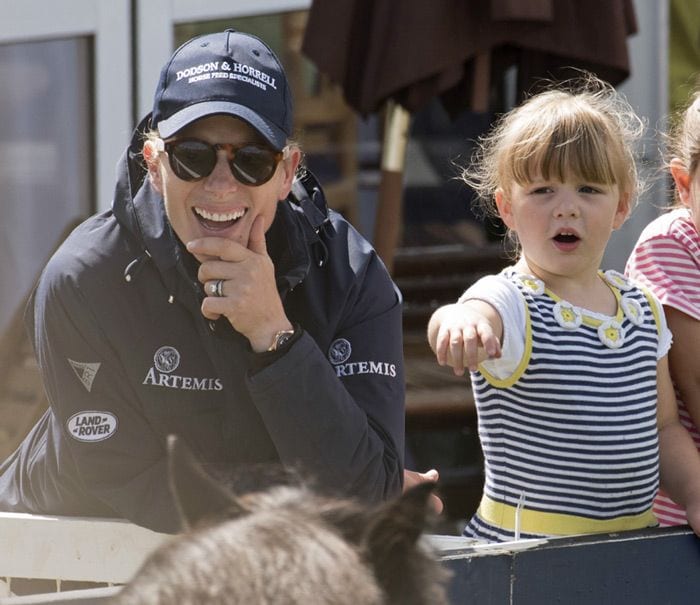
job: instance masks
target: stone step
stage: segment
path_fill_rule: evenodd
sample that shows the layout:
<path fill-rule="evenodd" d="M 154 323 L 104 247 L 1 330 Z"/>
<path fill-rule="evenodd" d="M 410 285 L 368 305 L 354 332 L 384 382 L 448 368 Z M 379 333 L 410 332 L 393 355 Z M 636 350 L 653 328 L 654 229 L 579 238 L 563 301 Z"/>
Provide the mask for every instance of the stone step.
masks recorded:
<path fill-rule="evenodd" d="M 442 275 L 430 275 L 396 278 L 396 283 L 402 293 L 404 300 L 411 304 L 415 303 L 442 304 L 456 301 L 468 286 L 474 283 L 488 273 L 480 271 L 468 273 L 454 273 Z"/>
<path fill-rule="evenodd" d="M 395 255 L 393 277 L 398 280 L 407 277 L 433 275 L 442 275 L 479 272 L 484 273 L 492 273 L 498 271 L 510 262 L 501 243 L 482 246 L 455 244 L 440 246 L 424 246 L 399 249 Z"/>

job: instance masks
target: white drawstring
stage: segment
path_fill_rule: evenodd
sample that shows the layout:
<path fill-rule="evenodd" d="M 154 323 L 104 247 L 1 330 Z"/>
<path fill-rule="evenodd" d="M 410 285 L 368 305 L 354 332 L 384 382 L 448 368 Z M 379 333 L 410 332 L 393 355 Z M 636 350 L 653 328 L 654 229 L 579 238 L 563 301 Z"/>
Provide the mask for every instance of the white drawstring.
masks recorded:
<path fill-rule="evenodd" d="M 515 521 L 514 540 L 517 541 L 520 539 L 520 534 L 521 516 L 522 510 L 524 506 L 525 500 L 525 496 L 524 492 L 521 492 L 516 509 L 515 517 Z"/>

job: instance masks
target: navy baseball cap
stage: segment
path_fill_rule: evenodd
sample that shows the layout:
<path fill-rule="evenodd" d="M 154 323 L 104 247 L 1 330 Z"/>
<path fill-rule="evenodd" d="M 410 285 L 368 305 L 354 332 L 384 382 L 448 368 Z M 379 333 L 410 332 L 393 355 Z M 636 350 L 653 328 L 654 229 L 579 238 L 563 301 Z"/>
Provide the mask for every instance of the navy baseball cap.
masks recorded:
<path fill-rule="evenodd" d="M 227 114 L 244 120 L 256 130 L 277 150 L 282 149 L 291 133 L 293 114 L 291 93 L 284 70 L 277 57 L 267 45 L 255 36 L 231 30 L 203 35 L 190 40 L 178 48 L 163 68 L 155 95 L 151 123 L 163 139 L 171 137 L 184 127 L 198 119 L 217 114 Z"/>

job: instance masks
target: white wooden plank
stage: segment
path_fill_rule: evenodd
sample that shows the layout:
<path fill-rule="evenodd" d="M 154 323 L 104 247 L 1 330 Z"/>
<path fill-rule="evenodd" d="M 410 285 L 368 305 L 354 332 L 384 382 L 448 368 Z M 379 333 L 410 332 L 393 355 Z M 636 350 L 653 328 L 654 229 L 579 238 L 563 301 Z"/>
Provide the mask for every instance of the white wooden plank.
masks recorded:
<path fill-rule="evenodd" d="M 43 516 L 13 513 L 0 513 L 0 578 L 4 577 L 69 580 L 116 583 L 128 582 L 148 554 L 171 536 L 158 533 L 123 520 L 74 517 Z"/>

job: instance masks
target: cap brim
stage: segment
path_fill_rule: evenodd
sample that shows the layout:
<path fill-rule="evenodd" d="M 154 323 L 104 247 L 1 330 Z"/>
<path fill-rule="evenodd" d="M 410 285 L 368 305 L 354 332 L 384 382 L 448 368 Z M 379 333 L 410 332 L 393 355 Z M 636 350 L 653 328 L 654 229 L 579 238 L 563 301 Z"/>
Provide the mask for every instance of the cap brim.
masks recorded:
<path fill-rule="evenodd" d="M 283 149 L 286 145 L 287 135 L 284 131 L 274 124 L 266 120 L 257 113 L 244 105 L 223 101 L 208 101 L 191 105 L 177 112 L 167 119 L 160 121 L 157 126 L 158 131 L 161 138 L 170 138 L 183 128 L 198 119 L 213 115 L 222 114 L 229 115 L 242 119 L 248 123 L 256 130 L 277 150 Z"/>

